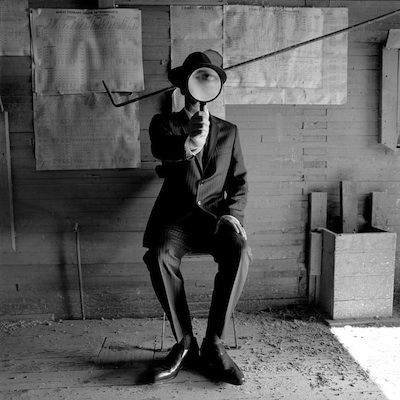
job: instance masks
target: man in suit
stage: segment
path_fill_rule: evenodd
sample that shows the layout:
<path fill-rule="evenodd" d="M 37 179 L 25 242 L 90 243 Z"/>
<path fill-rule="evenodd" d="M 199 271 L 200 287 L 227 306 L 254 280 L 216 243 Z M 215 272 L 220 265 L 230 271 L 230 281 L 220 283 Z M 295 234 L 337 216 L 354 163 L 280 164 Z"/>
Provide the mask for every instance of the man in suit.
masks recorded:
<path fill-rule="evenodd" d="M 200 104 L 188 91 L 188 77 L 199 68 L 205 68 L 202 80 L 220 79 L 222 85 L 226 80 L 226 73 L 221 67 L 213 63 L 205 53 L 196 52 L 189 55 L 181 66 L 171 70 L 168 77 L 171 83 L 180 89 L 185 98 L 185 108 L 178 112 L 167 115 L 154 115 L 150 125 L 151 150 L 154 156 L 162 161 L 164 182 L 150 216 L 144 236 L 144 246 L 149 248 L 144 257 L 155 292 L 171 324 L 172 330 L 177 342 L 162 363 L 152 370 L 152 381 L 158 382 L 174 378 L 185 364 L 200 362 L 206 366 L 216 379 L 237 385 L 244 384 L 244 374 L 228 355 L 222 342 L 225 329 L 240 296 L 246 279 L 251 258 L 251 253 L 243 226 L 244 210 L 247 199 L 247 173 L 244 165 L 237 126 L 209 114 L 206 105 L 204 110 L 200 110 Z M 193 333 L 190 314 L 185 293 L 183 276 L 180 271 L 181 259 L 187 252 L 206 252 L 212 255 L 218 264 L 218 270 L 215 279 L 206 333 L 200 349 Z"/>

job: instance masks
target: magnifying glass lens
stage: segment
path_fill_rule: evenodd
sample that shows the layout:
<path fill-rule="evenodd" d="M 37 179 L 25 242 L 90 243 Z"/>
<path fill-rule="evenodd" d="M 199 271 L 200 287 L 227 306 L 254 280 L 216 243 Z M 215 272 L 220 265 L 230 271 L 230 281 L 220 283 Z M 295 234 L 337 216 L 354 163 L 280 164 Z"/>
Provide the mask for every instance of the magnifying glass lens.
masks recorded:
<path fill-rule="evenodd" d="M 188 89 L 192 97 L 196 100 L 203 103 L 212 101 L 218 96 L 221 90 L 222 86 L 221 80 L 219 76 L 216 71 L 210 68 L 206 67 L 201 68 L 197 69 L 189 76 L 188 83 Z"/>

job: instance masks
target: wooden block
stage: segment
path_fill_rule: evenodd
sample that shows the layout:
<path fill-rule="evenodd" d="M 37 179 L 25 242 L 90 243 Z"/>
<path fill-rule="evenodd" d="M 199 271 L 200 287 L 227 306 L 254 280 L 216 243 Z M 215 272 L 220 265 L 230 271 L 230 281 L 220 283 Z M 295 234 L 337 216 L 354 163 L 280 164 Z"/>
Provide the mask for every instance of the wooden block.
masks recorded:
<path fill-rule="evenodd" d="M 310 243 L 309 248 L 309 256 L 308 254 L 309 262 L 308 297 L 309 304 L 314 305 L 318 303 L 319 296 L 320 292 L 320 281 L 322 258 L 322 234 L 318 232 L 311 232 L 309 239 Z"/>
<path fill-rule="evenodd" d="M 382 71 L 380 105 L 380 119 L 379 142 L 392 150 L 396 150 L 399 136 L 398 117 L 398 87 L 399 83 L 398 76 L 399 53 L 398 49 L 391 49 L 383 48 L 382 53 Z"/>
<path fill-rule="evenodd" d="M 318 232 L 311 232 L 310 237 L 310 243 L 309 266 L 309 272 L 311 276 L 319 276 L 321 273 L 322 250 L 322 234 Z"/>
<path fill-rule="evenodd" d="M 332 319 L 333 312 L 334 290 L 334 258 L 332 254 L 334 253 L 335 239 L 334 233 L 326 229 L 322 229 L 322 241 L 323 245 L 322 258 L 321 274 L 320 287 L 320 295 L 317 303 Z"/>
<path fill-rule="evenodd" d="M 381 229 L 387 229 L 388 225 L 387 221 L 388 205 L 388 196 L 387 192 L 373 192 L 371 195 L 371 226 Z"/>
<path fill-rule="evenodd" d="M 393 309 L 392 305 L 393 301 L 394 278 L 396 247 L 396 233 L 377 231 L 358 234 L 337 234 L 327 229 L 322 229 L 322 250 L 321 287 L 319 306 L 333 319 L 356 318 L 366 318 L 378 315 L 382 317 L 391 317 Z"/>
<path fill-rule="evenodd" d="M 340 188 L 340 195 L 341 199 L 340 204 L 341 211 L 341 215 L 342 233 L 353 233 L 357 231 L 357 219 L 358 215 L 357 198 L 357 183 L 349 181 L 342 181 Z"/>
<path fill-rule="evenodd" d="M 8 113 L 3 111 L 0 115 L 0 197 L 0 251 L 6 251 L 10 249 L 16 250 L 15 237 L 14 215 L 13 208 L 13 198 L 11 176 L 11 160 L 10 147 L 9 132 Z"/>
<path fill-rule="evenodd" d="M 391 49 L 399 49 L 400 47 L 400 30 L 398 29 L 389 29 L 389 32 L 386 44 L 386 48 Z"/>
<path fill-rule="evenodd" d="M 308 260 L 308 296 L 309 304 L 314 304 L 318 302 L 319 286 L 319 278 L 321 271 L 322 235 L 314 230 L 319 228 L 326 227 L 327 221 L 327 193 L 323 192 L 312 192 L 309 197 L 309 237 Z"/>
<path fill-rule="evenodd" d="M 327 219 L 327 192 L 314 192 L 310 193 L 309 200 L 309 226 L 311 231 L 315 230 L 322 227 L 326 227 Z"/>

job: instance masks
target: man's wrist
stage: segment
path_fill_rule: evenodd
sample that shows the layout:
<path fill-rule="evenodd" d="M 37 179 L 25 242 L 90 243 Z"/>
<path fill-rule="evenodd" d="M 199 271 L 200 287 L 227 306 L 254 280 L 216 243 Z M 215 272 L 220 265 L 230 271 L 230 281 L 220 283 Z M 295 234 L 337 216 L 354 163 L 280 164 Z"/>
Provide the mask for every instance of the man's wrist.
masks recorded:
<path fill-rule="evenodd" d="M 204 145 L 204 143 L 196 143 L 197 141 L 192 138 L 189 135 L 185 142 L 185 151 L 186 155 L 190 158 L 190 157 L 195 155 L 199 153 L 202 149 Z"/>

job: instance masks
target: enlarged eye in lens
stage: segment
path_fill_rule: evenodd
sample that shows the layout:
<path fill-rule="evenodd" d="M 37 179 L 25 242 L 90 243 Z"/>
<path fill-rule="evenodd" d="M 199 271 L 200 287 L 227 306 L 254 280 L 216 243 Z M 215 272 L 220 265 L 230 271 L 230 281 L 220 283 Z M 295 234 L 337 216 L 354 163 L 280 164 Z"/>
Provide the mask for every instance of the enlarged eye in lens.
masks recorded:
<path fill-rule="evenodd" d="M 212 101 L 218 96 L 222 88 L 221 80 L 219 76 L 215 70 L 205 67 L 203 67 L 196 70 L 189 76 L 188 83 L 188 89 L 192 97 L 196 100 L 203 103 Z"/>
<path fill-rule="evenodd" d="M 193 75 L 193 79 L 196 79 L 204 84 L 211 83 L 217 81 L 218 81 L 219 84 L 219 77 L 217 73 L 213 70 L 211 70 L 212 72 L 211 74 L 208 70 L 210 69 L 204 70 L 206 69 L 202 69 L 194 71 Z"/>

